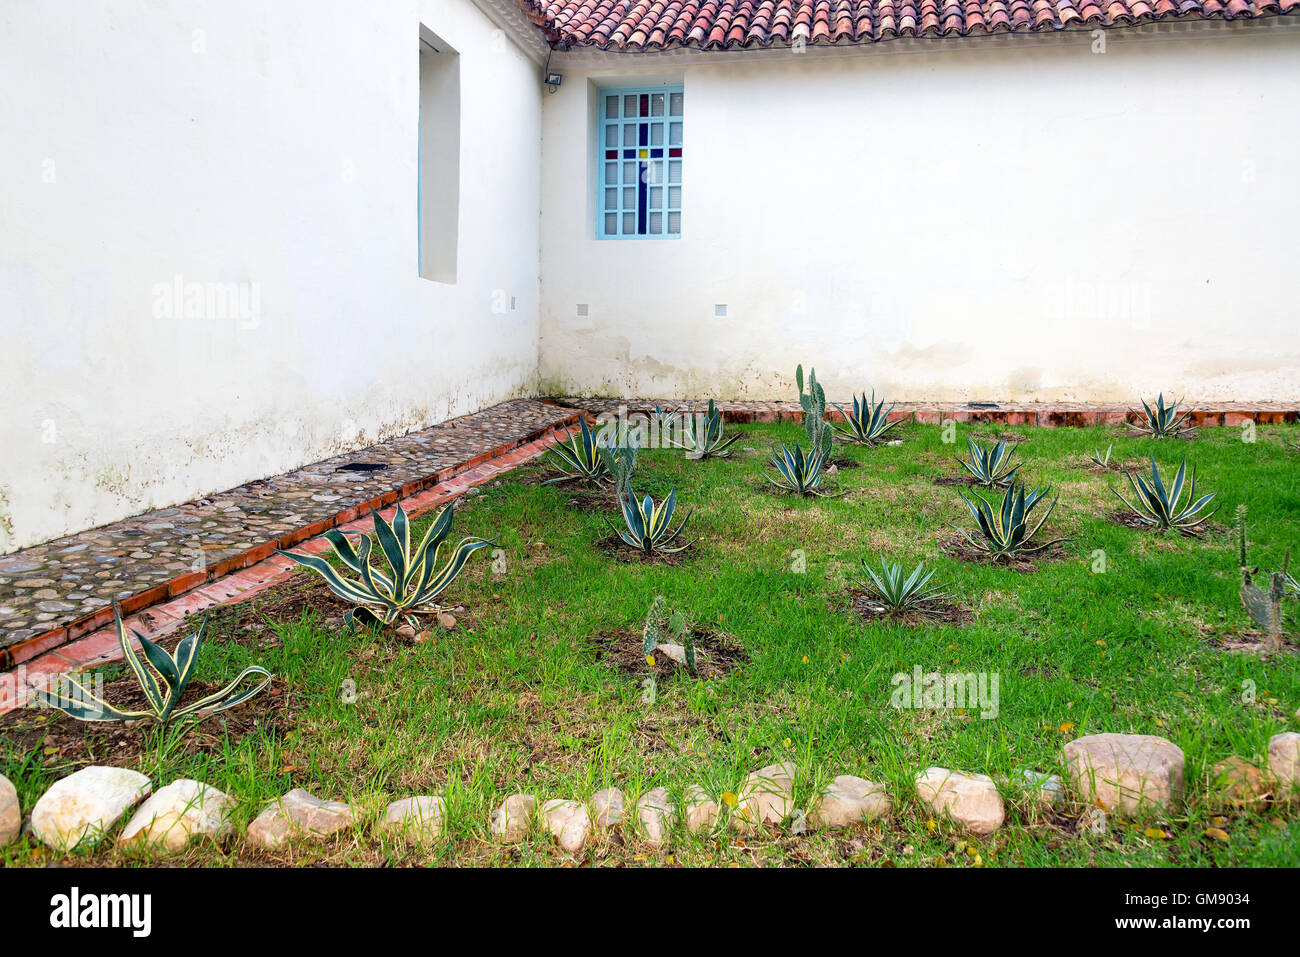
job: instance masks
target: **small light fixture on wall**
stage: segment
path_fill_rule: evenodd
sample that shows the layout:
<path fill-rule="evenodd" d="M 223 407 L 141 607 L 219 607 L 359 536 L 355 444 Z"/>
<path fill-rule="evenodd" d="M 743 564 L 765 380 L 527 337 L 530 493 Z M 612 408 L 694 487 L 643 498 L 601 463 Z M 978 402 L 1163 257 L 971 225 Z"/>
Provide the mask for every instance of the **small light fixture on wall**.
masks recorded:
<path fill-rule="evenodd" d="M 554 94 L 558 90 L 562 82 L 562 74 L 558 72 L 547 72 L 545 82 L 548 87 L 549 93 Z"/>

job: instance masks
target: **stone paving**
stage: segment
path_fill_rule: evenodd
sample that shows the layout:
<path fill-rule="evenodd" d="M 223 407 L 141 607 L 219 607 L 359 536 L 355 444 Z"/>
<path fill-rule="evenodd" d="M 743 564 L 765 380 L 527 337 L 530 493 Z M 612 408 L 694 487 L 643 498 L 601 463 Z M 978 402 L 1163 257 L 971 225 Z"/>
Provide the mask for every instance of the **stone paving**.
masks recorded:
<path fill-rule="evenodd" d="M 271 557 L 275 547 L 288 547 L 365 514 L 372 505 L 381 509 L 576 420 L 577 412 L 535 400 L 514 400 L 376 445 L 171 508 L 157 510 L 0 557 L 0 672 L 101 628 L 112 620 L 111 602 L 119 602 L 126 616 Z M 356 463 L 383 468 L 355 470 Z"/>
<path fill-rule="evenodd" d="M 1118 404 L 1079 403 L 974 403 L 898 402 L 890 416 L 891 420 L 915 416 L 916 421 L 926 424 L 940 424 L 946 419 L 963 422 L 1050 427 L 1119 424 L 1135 418 L 1129 406 Z M 1197 427 L 1218 426 L 1238 426 L 1249 419 L 1259 424 L 1295 422 L 1300 418 L 1300 405 L 1262 402 L 1258 403 L 1209 403 L 1189 404 L 1179 410 L 1191 412 L 1189 423 Z M 551 398 L 553 402 L 588 411 L 595 415 L 617 412 L 623 406 L 630 413 L 649 413 L 657 407 L 661 410 L 704 411 L 708 401 L 685 401 L 674 399 L 610 399 L 567 396 Z M 726 421 L 736 423 L 770 422 L 802 419 L 802 409 L 797 401 L 736 401 L 716 402 Z M 838 404 L 851 409 L 850 398 Z"/>

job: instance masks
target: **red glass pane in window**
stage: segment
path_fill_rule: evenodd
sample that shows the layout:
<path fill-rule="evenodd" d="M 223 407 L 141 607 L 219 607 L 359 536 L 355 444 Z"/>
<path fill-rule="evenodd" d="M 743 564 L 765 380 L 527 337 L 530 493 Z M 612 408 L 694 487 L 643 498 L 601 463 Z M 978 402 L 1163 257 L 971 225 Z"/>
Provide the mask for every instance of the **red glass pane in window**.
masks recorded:
<path fill-rule="evenodd" d="M 649 94 L 641 94 L 639 102 L 639 115 L 642 117 L 649 117 L 649 105 L 650 99 Z"/>
<path fill-rule="evenodd" d="M 618 150 L 605 150 L 605 159 L 618 159 Z"/>
<path fill-rule="evenodd" d="M 669 156 L 673 158 L 680 158 L 682 155 L 682 148 L 671 148 L 669 151 Z"/>

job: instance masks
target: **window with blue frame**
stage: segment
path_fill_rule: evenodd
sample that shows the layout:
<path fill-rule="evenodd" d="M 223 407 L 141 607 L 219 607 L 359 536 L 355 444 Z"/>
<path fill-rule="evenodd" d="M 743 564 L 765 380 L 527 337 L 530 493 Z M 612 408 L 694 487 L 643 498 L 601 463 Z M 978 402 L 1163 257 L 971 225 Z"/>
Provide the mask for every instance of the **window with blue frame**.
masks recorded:
<path fill-rule="evenodd" d="M 680 238 L 682 209 L 683 106 L 684 96 L 683 86 L 662 86 L 600 90 L 598 141 L 601 156 L 597 231 L 600 238 L 641 239 Z"/>

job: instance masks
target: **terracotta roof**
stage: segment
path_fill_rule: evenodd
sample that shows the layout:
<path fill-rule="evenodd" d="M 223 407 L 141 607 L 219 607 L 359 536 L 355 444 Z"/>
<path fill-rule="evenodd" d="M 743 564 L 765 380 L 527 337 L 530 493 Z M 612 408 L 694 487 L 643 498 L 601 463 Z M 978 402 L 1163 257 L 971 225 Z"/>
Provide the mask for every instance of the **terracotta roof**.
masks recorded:
<path fill-rule="evenodd" d="M 1299 0 L 1066 0 L 516 0 L 525 13 L 546 32 L 554 47 L 592 46 L 615 51 L 639 51 L 681 46 L 716 49 L 766 46 L 798 40 L 815 44 L 873 43 L 903 37 L 933 38 L 970 36 L 1004 32 L 1056 31 L 1177 21 L 1253 19 L 1300 12 Z"/>

